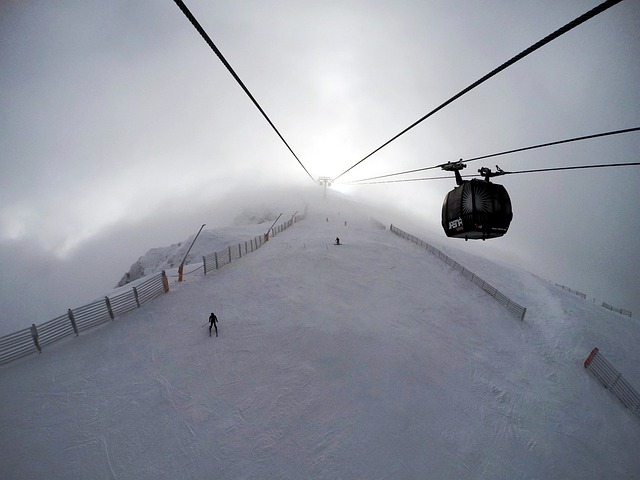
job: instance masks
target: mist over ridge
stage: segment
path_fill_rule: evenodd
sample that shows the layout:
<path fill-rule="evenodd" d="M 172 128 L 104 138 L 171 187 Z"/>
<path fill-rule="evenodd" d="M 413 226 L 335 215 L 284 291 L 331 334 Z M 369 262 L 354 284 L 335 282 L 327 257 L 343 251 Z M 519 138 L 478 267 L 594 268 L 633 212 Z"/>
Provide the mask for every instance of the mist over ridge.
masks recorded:
<path fill-rule="evenodd" d="M 204 238 L 219 229 L 227 230 L 245 225 L 247 234 L 208 246 L 198 241 L 189 259 L 195 259 L 241 239 L 248 239 L 259 233 L 269 220 L 273 221 L 281 212 L 285 219 L 308 208 L 314 210 L 336 205 L 376 219 L 387 226 L 393 223 L 437 246 L 456 258 L 474 263 L 482 263 L 481 258 L 530 271 L 531 263 L 522 252 L 511 248 L 509 236 L 484 242 L 447 239 L 435 219 L 439 211 L 424 211 L 422 216 L 409 209 L 402 210 L 382 197 L 341 192 L 342 186 L 327 189 L 302 182 L 291 184 L 261 184 L 208 199 L 185 197 L 178 201 L 170 201 L 151 216 L 137 222 L 118 225 L 85 242 L 63 259 L 37 246 L 15 241 L 0 242 L 0 256 L 7 270 L 15 271 L 14 277 L 2 277 L 1 302 L 4 320 L 0 326 L 0 333 L 6 334 L 34 323 L 41 323 L 62 313 L 68 308 L 80 306 L 104 295 L 116 285 L 126 283 L 126 272 L 136 272 L 131 279 L 145 274 L 145 268 L 141 268 L 139 260 L 151 251 L 163 252 L 166 247 L 187 243 L 205 222 Z M 185 251 L 163 264 L 165 268 L 176 267 Z M 148 272 L 162 270 L 159 263 L 155 268 L 147 268 Z M 600 299 L 607 294 L 590 293 Z M 619 305 L 607 297 L 617 307 L 630 308 L 625 305 Z M 543 278 L 555 280 L 538 271 Z"/>

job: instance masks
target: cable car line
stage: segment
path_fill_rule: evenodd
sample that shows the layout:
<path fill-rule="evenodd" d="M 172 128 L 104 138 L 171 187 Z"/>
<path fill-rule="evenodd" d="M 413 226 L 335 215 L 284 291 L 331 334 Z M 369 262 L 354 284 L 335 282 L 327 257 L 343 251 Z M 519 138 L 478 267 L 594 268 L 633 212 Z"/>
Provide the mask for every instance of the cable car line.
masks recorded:
<path fill-rule="evenodd" d="M 182 0 L 173 0 L 200 34 L 234 78 L 254 104 L 288 149 L 311 179 L 315 184 L 316 181 L 297 156 L 254 97 L 231 66 L 221 52 L 216 46 L 200 24 L 184 3 Z"/>
<path fill-rule="evenodd" d="M 601 164 L 593 165 L 574 166 L 564 167 L 557 167 L 516 171 L 504 171 L 499 174 L 501 175 L 544 172 L 568 170 L 580 169 L 603 168 L 615 167 L 634 166 L 640 166 L 640 162 L 634 162 L 630 163 Z M 359 183 L 356 185 L 370 185 L 375 184 L 398 183 L 432 180 L 452 179 L 448 176 L 439 176 L 435 177 L 425 177 L 408 179 L 377 181 Z M 483 175 L 461 175 L 461 178 L 474 178 Z M 352 184 L 350 181 L 345 184 Z"/>
<path fill-rule="evenodd" d="M 462 96 L 523 58 L 576 27 L 613 6 L 623 0 L 606 0 L 606 1 L 590 10 L 574 20 L 570 22 L 510 59 L 461 91 L 422 117 L 387 141 L 333 179 L 334 181 L 338 179 L 399 137 Z"/>
<path fill-rule="evenodd" d="M 534 173 L 567 170 L 583 169 L 600 168 L 618 167 L 627 166 L 639 166 L 640 162 L 635 162 L 631 163 L 604 164 L 594 165 L 575 166 L 567 167 L 559 167 L 536 169 L 517 171 L 506 171 L 503 173 L 504 175 L 511 174 Z"/>
<path fill-rule="evenodd" d="M 364 183 L 359 183 L 355 184 L 351 182 L 344 183 L 348 185 L 354 184 L 352 185 L 369 185 L 378 184 L 397 183 L 412 182 L 417 181 L 446 179 L 450 180 L 452 178 L 448 176 L 440 176 L 436 177 L 427 177 L 407 179 L 392 180 L 372 181 L 364 182 L 366 181 L 360 181 Z M 475 177 L 475 175 L 467 175 L 462 177 L 464 178 L 471 177 Z"/>
<path fill-rule="evenodd" d="M 579 137 L 541 144 L 507 151 L 472 158 L 463 160 L 464 163 L 498 156 L 530 150 L 545 147 L 574 142 L 583 140 L 596 138 L 632 132 L 640 130 L 640 126 L 632 128 L 608 132 Z"/>
<path fill-rule="evenodd" d="M 540 144 L 532 146 L 504 151 L 502 152 L 465 159 L 461 159 L 460 162 L 465 163 L 478 160 L 525 151 L 551 146 L 584 140 L 632 132 L 640 130 L 640 127 L 635 127 L 626 129 L 619 130 L 596 134 L 578 137 Z M 434 166 L 410 170 L 357 180 L 347 183 L 354 184 L 352 183 L 362 182 L 395 176 L 429 170 L 432 169 L 439 168 L 443 165 L 441 164 Z"/>

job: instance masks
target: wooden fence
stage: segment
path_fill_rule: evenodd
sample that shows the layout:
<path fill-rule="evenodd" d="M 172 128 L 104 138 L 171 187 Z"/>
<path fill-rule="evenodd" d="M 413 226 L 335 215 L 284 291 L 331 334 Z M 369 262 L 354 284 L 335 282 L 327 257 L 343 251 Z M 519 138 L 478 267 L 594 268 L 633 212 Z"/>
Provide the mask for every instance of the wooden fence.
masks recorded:
<path fill-rule="evenodd" d="M 67 313 L 37 326 L 33 324 L 32 326 L 0 338 L 0 366 L 33 353 L 41 352 L 43 348 L 67 337 L 74 336 L 135 309 L 169 290 L 169 284 L 166 272 L 162 271 L 143 280 L 137 280 L 135 286 L 128 290 L 95 301 L 87 305 L 73 309 L 69 309 Z M 208 255 L 203 256 L 204 272 L 209 272 L 229 263 L 261 247 L 270 238 L 279 234 L 304 217 L 297 216 L 280 225 L 272 228 L 267 234 Z"/>
<path fill-rule="evenodd" d="M 170 288 L 164 271 L 147 278 L 129 290 L 110 297 L 106 296 L 87 305 L 68 310 L 67 314 L 55 318 L 38 326 L 34 324 L 30 327 L 8 335 L 0 337 L 0 364 L 4 364 L 36 352 L 41 352 L 43 348 L 69 336 L 78 336 L 79 333 L 101 324 L 140 306 L 145 303 L 168 291 Z"/>
<path fill-rule="evenodd" d="M 630 409 L 632 413 L 640 416 L 640 396 L 621 374 L 609 363 L 599 351 L 598 348 L 594 348 L 584 362 L 584 367 L 598 379 L 602 384 L 608 390 L 622 402 L 624 406 Z"/>
<path fill-rule="evenodd" d="M 614 307 L 610 305 L 603 301 L 601 302 L 595 300 L 597 299 L 593 299 L 593 303 L 601 306 L 611 311 L 630 317 L 632 317 L 632 312 L 628 310 L 623 309 Z M 580 297 L 586 300 L 587 296 L 586 294 L 572 289 L 563 285 L 555 283 L 555 285 Z"/>
<path fill-rule="evenodd" d="M 521 320 L 524 319 L 527 309 L 512 300 L 485 281 L 474 273 L 467 269 L 435 247 L 420 239 L 403 231 L 392 225 L 391 224 L 390 230 L 397 235 L 414 243 L 424 248 L 456 270 L 462 273 L 462 275 L 481 288 L 495 299 L 499 303 L 507 308 L 507 310 Z"/>
<path fill-rule="evenodd" d="M 277 235 L 302 219 L 303 217 L 297 216 L 276 227 L 274 227 L 265 235 L 256 237 L 243 243 L 234 246 L 230 246 L 222 250 L 203 256 L 202 260 L 204 268 L 204 275 L 210 272 L 230 263 L 234 260 L 240 259 L 244 255 L 253 252 L 262 246 L 268 239 Z"/>

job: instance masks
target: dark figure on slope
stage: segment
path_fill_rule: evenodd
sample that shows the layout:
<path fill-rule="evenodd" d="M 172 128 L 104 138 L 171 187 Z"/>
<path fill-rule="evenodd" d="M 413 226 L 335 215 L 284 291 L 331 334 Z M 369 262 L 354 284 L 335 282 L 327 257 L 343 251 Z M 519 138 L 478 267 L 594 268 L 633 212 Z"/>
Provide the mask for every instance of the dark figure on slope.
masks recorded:
<path fill-rule="evenodd" d="M 209 329 L 209 333 L 211 337 L 212 329 L 213 328 L 215 328 L 216 337 L 218 337 L 217 322 L 218 321 L 216 315 L 212 312 L 209 318 L 210 325 Z"/>
<path fill-rule="evenodd" d="M 340 239 L 337 237 L 336 236 L 335 245 L 340 245 Z"/>

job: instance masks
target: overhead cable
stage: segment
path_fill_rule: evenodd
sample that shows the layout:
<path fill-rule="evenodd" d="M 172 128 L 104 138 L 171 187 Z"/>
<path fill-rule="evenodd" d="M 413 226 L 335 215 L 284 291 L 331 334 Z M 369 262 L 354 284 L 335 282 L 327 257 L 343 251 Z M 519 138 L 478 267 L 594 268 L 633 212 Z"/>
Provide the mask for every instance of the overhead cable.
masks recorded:
<path fill-rule="evenodd" d="M 478 160 L 525 151 L 551 146 L 584 140 L 632 132 L 640 130 L 640 127 L 631 128 L 596 134 L 578 137 L 557 141 L 540 144 L 532 146 L 515 149 L 466 159 L 461 159 L 460 162 L 465 163 Z M 394 173 L 377 176 L 354 181 L 348 183 L 353 183 L 362 182 L 406 174 L 419 172 L 439 168 L 443 165 L 439 164 L 433 166 L 410 170 Z"/>
<path fill-rule="evenodd" d="M 635 162 L 631 163 L 604 164 L 594 165 L 575 166 L 567 167 L 560 167 L 546 168 L 536 169 L 517 171 L 505 171 L 503 175 L 512 174 L 535 173 L 540 172 L 546 172 L 568 170 L 582 169 L 603 168 L 617 167 L 630 166 L 639 166 L 640 162 Z"/>
<path fill-rule="evenodd" d="M 517 171 L 504 171 L 499 174 L 502 175 L 530 173 L 570 170 L 583 169 L 608 168 L 615 167 L 640 166 L 640 162 L 634 162 L 630 163 L 601 164 L 591 165 L 576 166 L 562 167 L 556 167 L 536 169 Z M 409 179 L 391 180 L 385 180 L 359 183 L 358 185 L 385 184 L 388 183 L 399 183 L 421 181 L 450 179 L 453 177 L 447 176 L 440 176 L 436 177 L 425 177 Z M 481 176 L 482 175 L 461 175 L 461 178 L 469 178 Z"/>
<path fill-rule="evenodd" d="M 608 132 L 579 137 L 542 144 L 506 151 L 467 159 L 462 161 L 464 163 L 498 156 L 530 150 L 545 147 L 567 143 L 596 138 L 632 132 L 640 130 L 640 126 L 632 128 Z"/>
<path fill-rule="evenodd" d="M 307 174 L 314 182 L 316 181 L 311 175 L 281 134 L 254 97 L 233 69 L 221 52 L 216 46 L 200 24 L 189 10 L 182 0 L 173 0 L 181 10 L 210 47 L 218 57 L 254 104 L 276 133 Z"/>
<path fill-rule="evenodd" d="M 399 137 L 454 101 L 523 58 L 574 28 L 622 1 L 623 0 L 607 0 L 549 35 L 523 51 L 498 67 L 440 105 L 400 132 L 339 175 L 333 179 L 335 181 Z"/>

